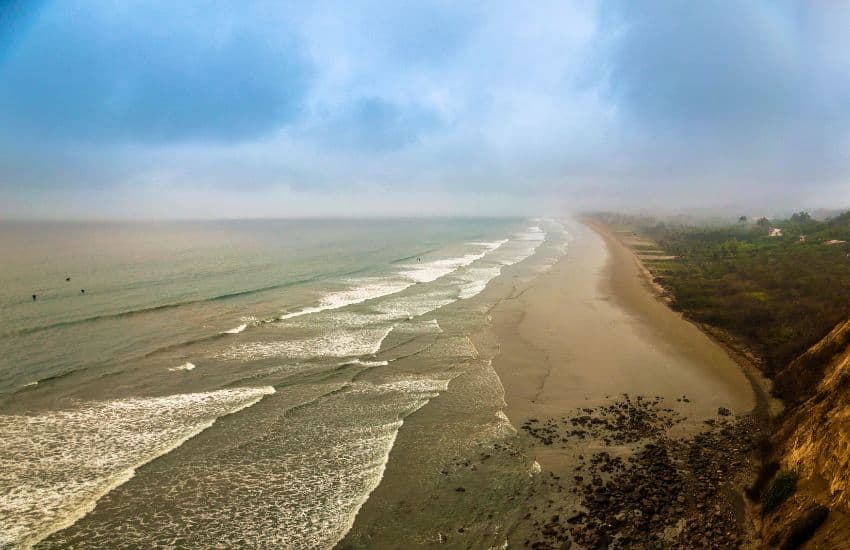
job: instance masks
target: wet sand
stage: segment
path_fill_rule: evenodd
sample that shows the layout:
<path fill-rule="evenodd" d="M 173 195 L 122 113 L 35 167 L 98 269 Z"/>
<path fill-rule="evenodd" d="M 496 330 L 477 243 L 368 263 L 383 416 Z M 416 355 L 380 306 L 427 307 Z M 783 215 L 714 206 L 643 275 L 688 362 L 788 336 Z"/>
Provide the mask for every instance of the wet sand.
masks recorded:
<path fill-rule="evenodd" d="M 550 267 L 531 264 L 508 269 L 471 303 L 449 306 L 468 309 L 478 328 L 469 335 L 479 365 L 462 369 L 440 396 L 404 420 L 381 482 L 359 513 L 351 531 L 337 548 L 401 548 L 438 546 L 444 548 L 559 548 L 568 539 L 593 548 L 596 533 L 612 531 L 605 525 L 629 503 L 627 496 L 587 482 L 597 477 L 639 487 L 645 521 L 634 523 L 636 532 L 659 532 L 678 522 L 697 527 L 695 544 L 702 544 L 703 507 L 711 506 L 715 528 L 731 532 L 744 523 L 741 499 L 718 494 L 738 493 L 753 465 L 746 460 L 751 432 L 748 426 L 730 433 L 727 422 L 746 422 L 755 402 L 753 389 L 739 366 L 710 338 L 659 300 L 635 255 L 609 234 L 607 239 L 585 225 L 570 224 L 573 237 L 566 254 Z M 655 471 L 663 466 L 670 480 L 642 479 L 638 473 Z M 677 437 L 705 433 L 709 426 L 719 428 L 693 444 Z M 641 447 L 654 440 L 658 456 L 640 457 Z M 414 357 L 409 368 L 420 370 L 424 356 Z M 667 503 L 689 496 L 668 513 Z M 619 408 L 627 425 L 615 426 Z M 680 472 L 665 462 L 675 455 Z M 608 422 L 587 425 L 589 415 Z M 503 410 L 513 427 L 498 421 Z M 449 323 L 440 322 L 448 336 L 454 331 Z M 603 490 L 606 506 L 594 505 Z M 690 448 L 700 464 L 689 463 Z M 577 511 L 585 515 L 581 521 L 571 521 Z M 617 464 L 634 464 L 632 471 Z M 731 410 L 718 417 L 720 408 Z"/>
<path fill-rule="evenodd" d="M 634 254 L 609 234 L 595 232 L 585 225 L 574 225 L 576 235 L 567 255 L 547 272 L 499 304 L 493 312 L 493 324 L 501 349 L 493 364 L 505 388 L 506 414 L 516 426 L 531 418 L 553 418 L 580 407 L 599 406 L 621 393 L 663 397 L 666 403 L 688 419 L 678 429 L 693 428 L 725 407 L 738 414 L 751 411 L 755 406 L 754 391 L 739 366 L 710 338 L 659 301 Z M 543 468 L 563 472 L 574 463 L 571 453 L 558 448 L 538 447 L 532 451 Z"/>

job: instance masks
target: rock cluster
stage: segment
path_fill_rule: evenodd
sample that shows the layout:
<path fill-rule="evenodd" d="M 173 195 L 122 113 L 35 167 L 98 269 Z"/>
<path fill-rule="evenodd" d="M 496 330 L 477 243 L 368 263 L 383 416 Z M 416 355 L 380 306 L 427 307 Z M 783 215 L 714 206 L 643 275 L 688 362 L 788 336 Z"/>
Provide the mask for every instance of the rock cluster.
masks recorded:
<path fill-rule="evenodd" d="M 527 420 L 520 428 L 544 445 L 559 445 L 564 446 L 573 438 L 583 439 L 587 438 L 600 440 L 607 444 L 620 444 L 633 443 L 649 437 L 661 436 L 667 429 L 684 419 L 673 409 L 663 407 L 663 397 L 648 399 L 641 396 L 632 397 L 625 393 L 621 398 L 608 405 L 592 408 L 582 408 L 573 416 L 550 419 L 542 422 L 535 418 Z"/>
<path fill-rule="evenodd" d="M 611 405 L 592 410 L 583 409 L 574 416 L 580 426 L 604 427 L 611 432 L 604 435 L 600 427 L 594 438 L 617 442 L 634 442 L 632 454 L 622 447 L 595 452 L 588 459 L 580 455 L 572 490 L 580 499 L 580 507 L 566 514 L 555 514 L 543 521 L 536 521 L 537 537 L 524 543 L 531 548 L 568 548 L 574 543 L 586 548 L 738 548 L 745 538 L 740 502 L 736 502 L 739 487 L 745 484 L 753 469 L 750 456 L 758 428 L 750 417 L 731 417 L 719 412 L 721 418 L 713 419 L 705 431 L 685 439 L 673 439 L 666 434 L 665 428 L 678 421 L 678 417 L 657 400 L 623 398 Z M 552 437 L 542 428 L 559 424 L 529 422 L 527 431 L 536 439 Z M 588 419 L 605 418 L 604 424 Z"/>

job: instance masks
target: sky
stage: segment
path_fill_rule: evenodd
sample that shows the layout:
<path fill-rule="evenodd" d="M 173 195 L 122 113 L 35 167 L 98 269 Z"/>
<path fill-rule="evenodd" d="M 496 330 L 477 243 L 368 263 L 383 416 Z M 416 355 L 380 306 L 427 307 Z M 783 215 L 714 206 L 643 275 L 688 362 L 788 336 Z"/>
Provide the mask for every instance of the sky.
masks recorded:
<path fill-rule="evenodd" d="M 456 215 L 553 215 L 580 209 L 764 211 L 850 205 L 850 4 L 831 0 L 669 1 L 593 0 L 514 2 L 316 0 L 312 2 L 108 0 L 0 0 L 0 218 L 94 219 Z"/>

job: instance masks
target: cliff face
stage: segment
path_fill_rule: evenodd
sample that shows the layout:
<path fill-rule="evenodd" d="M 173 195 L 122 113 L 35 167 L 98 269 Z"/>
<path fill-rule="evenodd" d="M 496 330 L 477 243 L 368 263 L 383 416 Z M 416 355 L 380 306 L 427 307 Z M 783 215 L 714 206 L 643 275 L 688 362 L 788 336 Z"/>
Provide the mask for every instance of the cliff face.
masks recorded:
<path fill-rule="evenodd" d="M 765 521 L 766 540 L 781 534 L 794 519 L 817 503 L 831 508 L 828 520 L 818 531 L 807 547 L 818 548 L 844 547 L 850 543 L 847 526 L 850 521 L 850 320 L 840 324 L 823 339 L 778 374 L 775 381 L 792 406 L 784 417 L 776 433 L 776 459 L 780 464 L 781 469 L 793 471 L 799 476 L 798 492 Z"/>
<path fill-rule="evenodd" d="M 821 479 L 826 485 L 832 505 L 847 507 L 850 502 L 850 353 L 843 352 L 819 385 L 814 396 L 804 402 L 791 416 L 780 433 L 786 436 L 782 449 L 784 466 L 795 471 L 804 479 Z"/>
<path fill-rule="evenodd" d="M 836 364 L 847 351 L 850 340 L 850 319 L 837 325 L 830 333 L 783 369 L 774 376 L 774 388 L 783 397 L 788 407 L 793 407 L 822 391 L 821 385 L 830 367 L 835 368 Z"/>

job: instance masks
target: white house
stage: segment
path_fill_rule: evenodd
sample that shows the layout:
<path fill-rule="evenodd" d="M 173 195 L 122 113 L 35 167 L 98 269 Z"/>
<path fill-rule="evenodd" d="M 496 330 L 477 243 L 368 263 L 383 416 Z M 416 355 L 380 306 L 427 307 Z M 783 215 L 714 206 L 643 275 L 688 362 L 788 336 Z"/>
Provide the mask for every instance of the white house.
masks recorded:
<path fill-rule="evenodd" d="M 782 237 L 783 235 L 783 231 L 781 228 L 771 227 L 770 226 L 768 236 L 771 237 Z"/>

